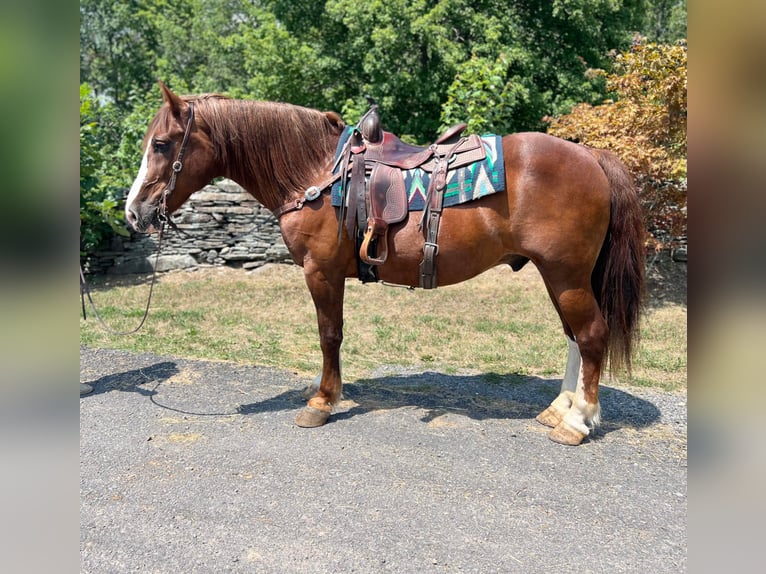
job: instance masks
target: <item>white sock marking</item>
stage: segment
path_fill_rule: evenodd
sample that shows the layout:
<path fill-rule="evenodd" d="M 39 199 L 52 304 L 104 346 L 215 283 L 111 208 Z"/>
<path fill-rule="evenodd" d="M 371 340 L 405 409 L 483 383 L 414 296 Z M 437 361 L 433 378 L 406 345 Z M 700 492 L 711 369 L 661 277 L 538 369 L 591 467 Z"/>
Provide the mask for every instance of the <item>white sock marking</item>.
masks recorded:
<path fill-rule="evenodd" d="M 561 392 L 569 391 L 574 392 L 576 389 L 581 369 L 581 356 L 578 345 L 574 340 L 567 338 L 568 344 L 568 358 L 564 377 L 562 381 Z"/>

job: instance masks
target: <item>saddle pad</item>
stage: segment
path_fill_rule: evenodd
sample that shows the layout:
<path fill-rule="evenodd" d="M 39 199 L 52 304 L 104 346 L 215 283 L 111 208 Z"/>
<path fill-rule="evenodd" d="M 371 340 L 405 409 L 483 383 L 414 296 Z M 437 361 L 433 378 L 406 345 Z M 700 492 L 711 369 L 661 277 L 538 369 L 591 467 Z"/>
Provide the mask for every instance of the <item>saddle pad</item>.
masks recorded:
<path fill-rule="evenodd" d="M 454 170 L 450 170 L 447 174 L 447 184 L 444 194 L 443 206 L 448 207 L 468 202 L 505 189 L 505 178 L 501 136 L 493 135 L 484 135 L 481 139 L 486 154 L 484 160 Z M 402 171 L 407 194 L 409 211 L 422 211 L 425 206 L 425 199 L 430 179 L 430 173 L 419 168 Z M 340 181 L 333 184 L 331 196 L 333 206 L 341 207 Z M 342 142 L 339 143 L 339 151 L 342 147 Z"/>

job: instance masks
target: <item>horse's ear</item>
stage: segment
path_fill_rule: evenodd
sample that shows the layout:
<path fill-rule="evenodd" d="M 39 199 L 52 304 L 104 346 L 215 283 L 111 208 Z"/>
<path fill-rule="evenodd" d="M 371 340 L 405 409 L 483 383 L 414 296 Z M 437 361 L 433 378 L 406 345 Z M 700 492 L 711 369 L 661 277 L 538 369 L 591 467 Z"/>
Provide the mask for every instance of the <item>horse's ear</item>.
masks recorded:
<path fill-rule="evenodd" d="M 345 127 L 345 123 L 342 119 L 340 115 L 335 112 L 331 111 L 324 112 L 326 117 L 332 126 L 340 132 Z"/>
<path fill-rule="evenodd" d="M 161 80 L 158 80 L 158 83 L 162 91 L 163 99 L 165 103 L 167 103 L 170 108 L 172 113 L 175 115 L 179 114 L 182 108 L 183 104 L 183 100 L 169 89 Z"/>

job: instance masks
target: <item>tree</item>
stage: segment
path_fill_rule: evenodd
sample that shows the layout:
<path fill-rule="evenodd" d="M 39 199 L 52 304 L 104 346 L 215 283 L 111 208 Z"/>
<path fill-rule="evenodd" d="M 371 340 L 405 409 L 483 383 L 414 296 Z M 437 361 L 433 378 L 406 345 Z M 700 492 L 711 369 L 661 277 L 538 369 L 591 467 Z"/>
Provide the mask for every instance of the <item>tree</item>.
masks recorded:
<path fill-rule="evenodd" d="M 671 44 L 687 37 L 687 0 L 649 0 L 646 12 L 646 19 L 643 29 L 644 35 L 651 41 L 659 43 Z"/>
<path fill-rule="evenodd" d="M 548 133 L 595 147 L 613 150 L 625 162 L 637 179 L 650 237 L 650 244 L 658 248 L 672 243 L 679 238 L 686 236 L 687 119 L 687 49 L 684 41 L 673 45 L 658 45 L 637 37 L 631 49 L 615 56 L 613 73 L 608 74 L 602 70 L 595 73 L 606 77 L 607 88 L 616 98 L 599 105 L 579 104 L 569 114 L 547 119 L 550 124 Z"/>
<path fill-rule="evenodd" d="M 119 206 L 119 192 L 102 177 L 110 150 L 110 141 L 115 141 L 107 135 L 110 131 L 109 111 L 101 109 L 92 89 L 86 84 L 81 84 L 80 89 L 80 128 L 79 132 L 80 154 L 80 247 L 81 253 L 87 253 L 95 249 L 114 233 L 126 234 L 122 220 L 122 212 Z"/>
<path fill-rule="evenodd" d="M 155 31 L 148 16 L 150 14 L 139 0 L 115 1 L 91 0 L 80 0 L 80 82 L 88 84 L 98 97 L 107 98 L 123 109 L 130 107 L 129 96 L 136 92 L 145 93 L 153 82 L 152 72 L 156 55 L 152 48 L 156 45 Z"/>
<path fill-rule="evenodd" d="M 342 114 L 352 121 L 366 110 L 365 93 L 375 97 L 381 105 L 387 128 L 422 142 L 432 139 L 442 127 L 460 121 L 468 121 L 471 129 L 489 129 L 499 133 L 544 127 L 542 115 L 566 111 L 579 101 L 595 102 L 604 96 L 602 79 L 585 77 L 584 70 L 609 64 L 606 55 L 610 48 L 626 46 L 643 19 L 643 0 L 560 0 L 552 3 L 531 0 L 509 3 L 502 0 L 374 0 L 365 3 L 352 0 L 328 0 L 320 12 L 315 3 L 272 0 L 269 5 L 291 35 L 313 48 L 326 75 L 318 76 L 317 91 L 331 96 L 326 103 L 336 106 L 343 101 Z"/>
<path fill-rule="evenodd" d="M 352 122 L 366 110 L 366 93 L 380 101 L 387 128 L 420 142 L 432 139 L 445 125 L 467 120 L 471 129 L 487 129 L 500 133 L 543 128 L 542 115 L 566 112 L 577 102 L 593 103 L 604 97 L 603 80 L 583 73 L 588 69 L 606 67 L 608 49 L 627 46 L 633 30 L 641 28 L 646 0 L 521 0 L 510 4 L 504 0 L 326 0 L 264 0 L 257 2 L 238 0 L 83 0 L 81 7 L 81 81 L 87 81 L 101 98 L 105 96 L 126 109 L 130 98 L 142 99 L 159 77 L 180 92 L 223 92 L 234 96 L 277 100 L 339 111 Z"/>

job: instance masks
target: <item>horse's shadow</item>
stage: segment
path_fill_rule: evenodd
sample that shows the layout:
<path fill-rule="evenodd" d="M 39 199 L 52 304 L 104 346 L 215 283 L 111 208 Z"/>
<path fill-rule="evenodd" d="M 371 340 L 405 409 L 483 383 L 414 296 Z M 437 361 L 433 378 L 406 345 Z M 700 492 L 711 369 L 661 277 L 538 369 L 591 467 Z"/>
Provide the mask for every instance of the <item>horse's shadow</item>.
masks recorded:
<path fill-rule="evenodd" d="M 414 407 L 423 411 L 421 419 L 425 424 L 445 414 L 454 414 L 477 420 L 502 419 L 532 419 L 549 405 L 559 392 L 560 380 L 513 374 L 486 373 L 474 375 L 452 375 L 434 372 L 387 375 L 359 380 L 343 385 L 344 398 L 330 421 L 336 423 L 372 412 Z M 159 403 L 156 396 L 162 384 L 180 372 L 177 363 L 165 361 L 143 367 L 104 376 L 88 383 L 94 387 L 91 396 L 114 391 L 138 393 L 149 398 L 156 406 L 184 412 L 172 406 Z M 600 396 L 603 423 L 596 436 L 625 427 L 639 428 L 648 426 L 660 419 L 660 411 L 653 403 L 622 390 L 602 385 Z M 199 415 L 226 414 L 256 415 L 260 413 L 297 410 L 305 404 L 303 389 L 293 389 L 257 402 L 239 405 L 232 413 L 193 412 Z"/>
<path fill-rule="evenodd" d="M 117 373 L 109 374 L 87 383 L 93 387 L 93 391 L 83 398 L 89 397 L 113 391 L 132 392 L 152 398 L 157 392 L 157 386 L 177 374 L 179 370 L 175 362 L 165 361 L 147 366 Z M 150 383 L 154 383 L 153 388 L 146 387 Z"/>
<path fill-rule="evenodd" d="M 388 376 L 358 380 L 343 386 L 344 399 L 330 421 L 335 422 L 345 421 L 370 412 L 414 407 L 424 411 L 421 421 L 427 423 L 447 413 L 465 416 L 475 420 L 500 419 L 532 419 L 549 405 L 559 392 L 560 380 L 513 374 L 450 375 L 431 371 L 413 374 Z M 598 434 L 604 434 L 626 426 L 636 428 L 648 426 L 660 419 L 660 410 L 650 402 L 619 389 L 602 385 L 600 397 L 603 423 Z M 256 403 L 240 405 L 238 412 L 245 415 L 296 409 L 305 404 L 301 390 L 292 390 Z"/>

